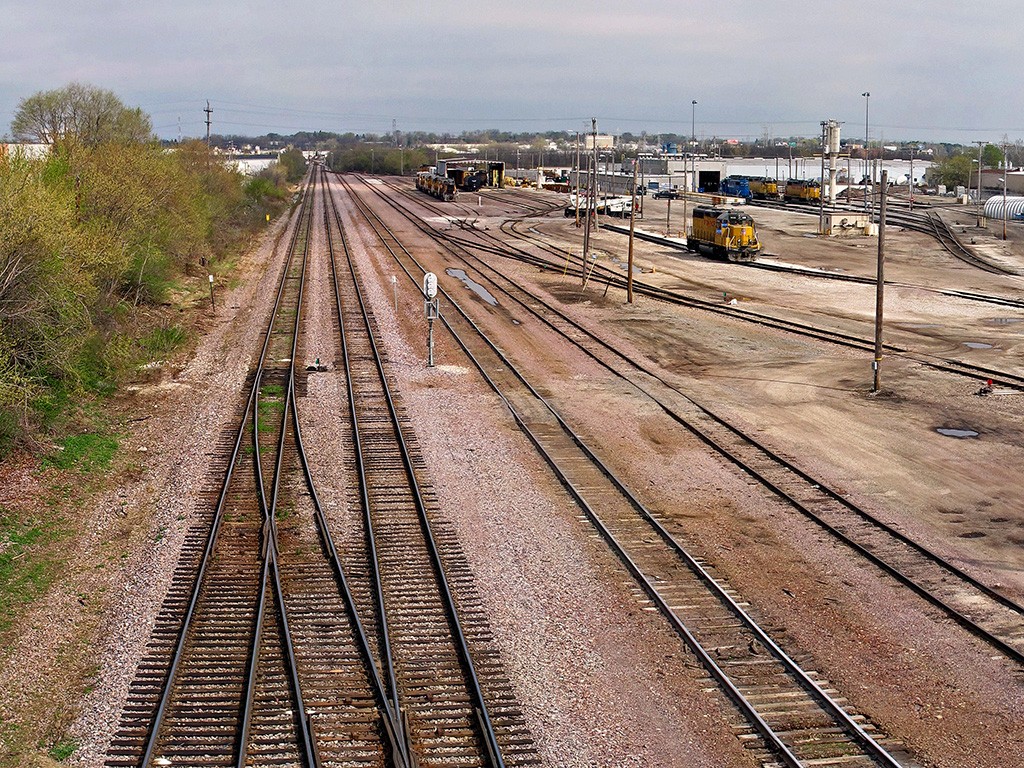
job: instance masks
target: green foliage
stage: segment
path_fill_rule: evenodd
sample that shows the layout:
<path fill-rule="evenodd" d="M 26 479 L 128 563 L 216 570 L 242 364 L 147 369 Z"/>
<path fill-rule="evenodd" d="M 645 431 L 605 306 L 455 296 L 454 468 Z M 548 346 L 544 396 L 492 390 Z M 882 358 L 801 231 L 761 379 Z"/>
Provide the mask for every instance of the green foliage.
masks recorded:
<path fill-rule="evenodd" d="M 58 452 L 46 459 L 45 464 L 64 470 L 75 469 L 81 472 L 90 472 L 97 469 L 104 469 L 109 466 L 119 444 L 115 436 L 93 433 L 85 433 L 71 436 L 64 439 Z"/>
<path fill-rule="evenodd" d="M 972 159 L 967 155 L 959 154 L 936 161 L 928 171 L 928 177 L 929 183 L 937 185 L 943 184 L 950 190 L 956 186 L 968 186 L 968 181 L 972 172 Z"/>
<path fill-rule="evenodd" d="M 61 529 L 55 520 L 22 520 L 7 509 L 0 507 L 0 635 L 7 632 L 20 609 L 42 594 L 54 579 L 57 566 L 51 550 L 48 545 L 62 537 Z"/>
<path fill-rule="evenodd" d="M 252 181 L 227 167 L 202 142 L 190 142 L 167 150 L 147 141 L 130 141 L 131 132 L 112 132 L 62 141 L 45 160 L 29 160 L 16 155 L 0 158 L 0 456 L 18 441 L 30 443 L 37 430 L 58 428 L 63 414 L 91 396 L 110 394 L 144 362 L 173 351 L 188 335 L 160 320 L 160 306 L 203 291 L 212 262 L 232 257 L 259 225 L 286 205 L 286 183 L 281 171 Z M 54 92 L 25 102 L 30 108 L 53 106 Z M 83 95 L 76 91 L 91 106 L 110 106 L 105 97 Z M 115 114 L 104 126 L 124 127 L 127 123 Z"/>
<path fill-rule="evenodd" d="M 402 149 L 393 147 L 371 146 L 364 144 L 339 145 L 330 151 L 328 158 L 329 167 L 336 172 L 354 171 L 358 172 L 395 175 L 403 173 L 407 175 L 413 173 L 421 166 L 434 163 L 434 156 L 421 149 Z"/>
<path fill-rule="evenodd" d="M 991 144 L 986 144 L 982 151 L 982 162 L 985 167 L 997 168 L 1001 166 L 1004 158 L 1003 152 L 998 146 Z"/>
<path fill-rule="evenodd" d="M 74 739 L 68 738 L 60 741 L 49 750 L 49 756 L 56 761 L 63 762 L 73 755 L 79 746 L 78 742 Z"/>
<path fill-rule="evenodd" d="M 16 139 L 43 143 L 80 144 L 86 146 L 94 146 L 106 142 L 141 142 L 151 138 L 152 126 L 150 118 L 138 108 L 132 109 L 125 106 L 113 92 L 78 83 L 71 83 L 63 88 L 49 91 L 41 91 L 21 100 L 11 124 L 11 131 Z"/>
<path fill-rule="evenodd" d="M 279 155 L 278 160 L 278 164 L 284 168 L 286 180 L 290 183 L 296 183 L 302 179 L 305 174 L 307 163 L 301 151 L 293 147 L 290 147 Z"/>

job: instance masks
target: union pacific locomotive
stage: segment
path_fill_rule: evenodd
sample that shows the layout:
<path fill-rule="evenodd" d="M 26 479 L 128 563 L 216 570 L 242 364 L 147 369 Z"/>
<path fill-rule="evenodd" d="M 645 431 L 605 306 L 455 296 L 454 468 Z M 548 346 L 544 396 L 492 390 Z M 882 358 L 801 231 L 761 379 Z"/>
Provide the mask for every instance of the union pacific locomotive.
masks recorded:
<path fill-rule="evenodd" d="M 454 179 L 446 176 L 440 175 L 433 170 L 419 171 L 416 177 L 416 188 L 448 203 L 456 199 L 457 191 Z"/>
<path fill-rule="evenodd" d="M 777 200 L 781 198 L 779 185 L 776 179 L 763 176 L 758 177 L 748 177 L 750 191 L 753 198 L 764 199 Z"/>
<path fill-rule="evenodd" d="M 753 220 L 748 214 L 709 206 L 696 206 L 693 212 L 693 222 L 691 234 L 686 241 L 689 250 L 699 252 L 709 256 L 744 262 L 754 261 L 762 247 L 757 238 Z"/>
<path fill-rule="evenodd" d="M 738 197 L 748 200 L 752 197 L 752 192 L 749 179 L 744 176 L 739 176 L 731 175 L 722 180 L 720 187 L 720 191 L 725 195 L 733 197 Z"/>
<path fill-rule="evenodd" d="M 816 181 L 790 179 L 785 183 L 784 200 L 803 202 L 816 202 L 820 200 L 821 196 L 821 187 L 820 182 Z"/>

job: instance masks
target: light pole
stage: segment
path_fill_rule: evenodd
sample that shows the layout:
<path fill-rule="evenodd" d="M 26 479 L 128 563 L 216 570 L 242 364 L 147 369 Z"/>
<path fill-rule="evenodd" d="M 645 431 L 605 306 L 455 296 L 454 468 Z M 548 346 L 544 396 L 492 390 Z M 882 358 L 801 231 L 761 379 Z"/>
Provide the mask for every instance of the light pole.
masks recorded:
<path fill-rule="evenodd" d="M 695 106 L 699 103 L 695 100 L 691 100 L 691 143 L 694 147 L 696 145 L 695 124 Z"/>
<path fill-rule="evenodd" d="M 1003 193 L 1002 238 L 1005 242 L 1007 238 L 1006 230 L 1007 216 L 1007 180 L 1009 168 L 1006 153 L 1006 144 L 1004 143 L 1002 148 L 1003 150 Z"/>
<path fill-rule="evenodd" d="M 865 99 L 865 172 L 864 177 L 867 178 L 868 174 L 868 170 L 869 156 L 868 152 L 869 140 L 869 106 L 870 92 L 865 91 L 861 94 Z M 870 213 L 868 213 L 868 196 L 867 186 L 865 181 L 864 194 L 864 208 L 869 217 L 870 224 Z"/>
<path fill-rule="evenodd" d="M 975 141 L 978 146 L 978 183 L 977 188 L 978 192 L 977 197 L 977 226 L 981 227 L 983 218 L 981 201 L 982 187 L 982 149 L 986 142 L 982 141 Z M 968 188 L 970 185 L 970 176 L 968 179 Z"/>

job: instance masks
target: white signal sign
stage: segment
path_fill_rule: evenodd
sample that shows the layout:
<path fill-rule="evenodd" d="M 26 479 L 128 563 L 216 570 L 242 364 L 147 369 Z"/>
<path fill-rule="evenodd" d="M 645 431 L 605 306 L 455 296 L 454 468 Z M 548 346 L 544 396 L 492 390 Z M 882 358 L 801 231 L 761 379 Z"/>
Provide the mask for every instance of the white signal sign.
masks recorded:
<path fill-rule="evenodd" d="M 423 282 L 423 292 L 427 299 L 433 299 L 437 294 L 437 278 L 435 274 L 431 272 L 429 272 L 424 275 Z"/>

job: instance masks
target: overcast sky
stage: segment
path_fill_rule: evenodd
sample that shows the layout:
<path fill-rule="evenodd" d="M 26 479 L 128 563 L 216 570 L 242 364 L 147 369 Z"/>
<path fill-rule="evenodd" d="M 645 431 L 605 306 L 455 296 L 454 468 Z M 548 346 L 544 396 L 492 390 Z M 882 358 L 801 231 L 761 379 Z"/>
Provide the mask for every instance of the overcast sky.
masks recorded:
<path fill-rule="evenodd" d="M 243 2 L 236 0 L 101 0 L 77 3 L 66 0 L 0 0 L 0 134 L 6 133 L 21 98 L 78 81 L 114 91 L 126 104 L 148 111 L 160 136 L 197 136 L 205 134 L 203 108 L 210 99 L 214 133 L 254 135 L 303 130 L 389 132 L 395 119 L 400 130 L 459 131 L 477 129 L 589 131 L 593 115 L 601 132 L 689 133 L 694 112 L 697 136 L 727 138 L 818 134 L 820 120 L 844 120 L 843 137 L 863 137 L 868 100 L 871 140 L 1024 140 L 1024 92 L 1020 78 L 1024 48 L 1024 1 L 995 0 L 974 4 L 950 0 L 737 0 L 713 3 L 684 0 L 473 0 L 362 0 Z"/>

